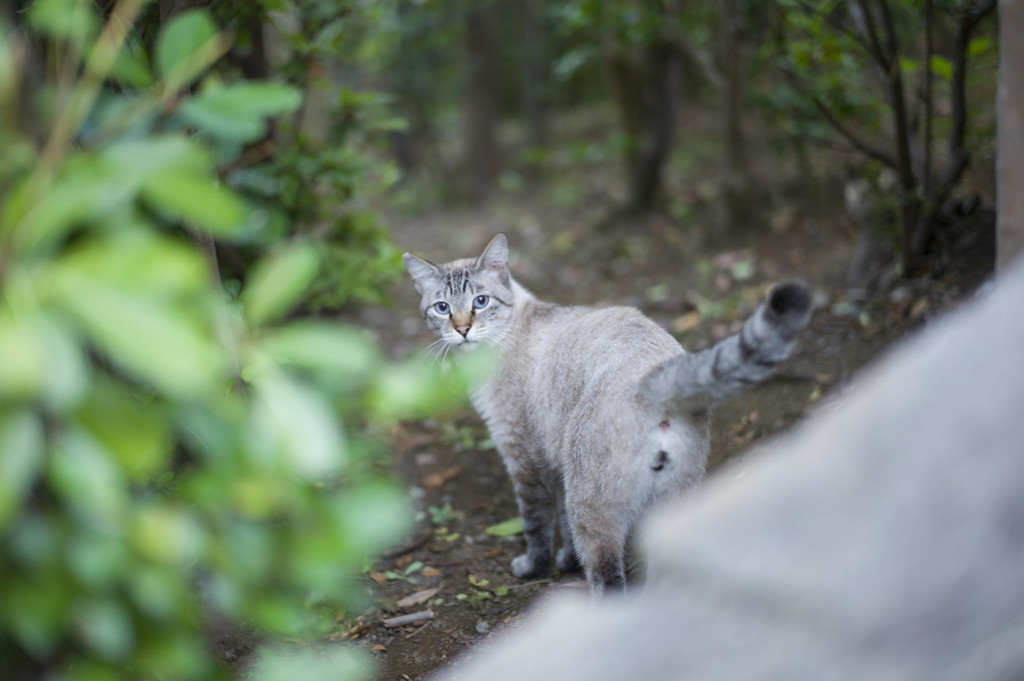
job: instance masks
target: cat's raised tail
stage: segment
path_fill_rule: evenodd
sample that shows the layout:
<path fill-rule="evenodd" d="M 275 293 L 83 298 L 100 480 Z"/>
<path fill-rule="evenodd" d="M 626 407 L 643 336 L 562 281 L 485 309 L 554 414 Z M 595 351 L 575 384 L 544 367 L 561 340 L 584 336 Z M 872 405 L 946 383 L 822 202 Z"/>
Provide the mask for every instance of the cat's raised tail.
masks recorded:
<path fill-rule="evenodd" d="M 804 282 L 793 280 L 776 285 L 769 292 L 765 301 L 745 323 L 742 329 L 708 349 L 698 352 L 681 354 L 654 368 L 643 379 L 640 390 L 641 397 L 647 404 L 662 406 L 671 411 L 699 412 L 746 389 L 770 376 L 781 362 L 788 358 L 798 334 L 807 324 L 810 318 L 812 299 L 808 286 Z"/>

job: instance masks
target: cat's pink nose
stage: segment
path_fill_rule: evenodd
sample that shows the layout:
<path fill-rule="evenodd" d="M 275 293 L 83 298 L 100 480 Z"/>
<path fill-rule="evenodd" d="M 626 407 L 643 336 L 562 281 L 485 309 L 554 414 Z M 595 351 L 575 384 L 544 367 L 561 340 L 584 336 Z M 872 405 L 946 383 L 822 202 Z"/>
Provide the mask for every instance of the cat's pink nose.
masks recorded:
<path fill-rule="evenodd" d="M 455 326 L 454 329 L 464 337 L 466 337 L 472 325 L 463 325 L 461 326 Z"/>

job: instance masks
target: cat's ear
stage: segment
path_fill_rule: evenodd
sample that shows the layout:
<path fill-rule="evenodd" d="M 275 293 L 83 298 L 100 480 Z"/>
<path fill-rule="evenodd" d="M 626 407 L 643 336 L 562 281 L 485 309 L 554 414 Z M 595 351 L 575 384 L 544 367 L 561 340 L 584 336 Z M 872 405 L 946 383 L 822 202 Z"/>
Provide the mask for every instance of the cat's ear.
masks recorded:
<path fill-rule="evenodd" d="M 498 234 L 491 241 L 485 249 L 482 255 L 477 259 L 475 267 L 478 271 L 489 270 L 493 271 L 497 273 L 502 284 L 507 286 L 509 276 L 507 266 L 509 252 L 506 237 L 502 234 Z"/>
<path fill-rule="evenodd" d="M 436 279 L 440 278 L 440 270 L 433 264 L 410 253 L 404 253 L 403 260 L 411 276 L 418 291 L 423 294 L 423 285 L 426 280 Z"/>

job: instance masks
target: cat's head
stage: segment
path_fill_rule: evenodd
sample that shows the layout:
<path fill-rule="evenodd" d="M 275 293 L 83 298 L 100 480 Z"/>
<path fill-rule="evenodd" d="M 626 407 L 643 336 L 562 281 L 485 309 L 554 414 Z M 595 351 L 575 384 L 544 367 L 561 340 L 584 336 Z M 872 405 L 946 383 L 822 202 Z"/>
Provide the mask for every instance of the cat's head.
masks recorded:
<path fill-rule="evenodd" d="M 435 265 L 409 253 L 403 255 L 404 262 L 421 296 L 420 310 L 428 325 L 449 345 L 462 345 L 488 341 L 497 342 L 512 314 L 513 294 L 507 266 L 508 248 L 505 236 L 499 233 L 489 244 L 478 258 L 459 260 L 440 265 Z"/>

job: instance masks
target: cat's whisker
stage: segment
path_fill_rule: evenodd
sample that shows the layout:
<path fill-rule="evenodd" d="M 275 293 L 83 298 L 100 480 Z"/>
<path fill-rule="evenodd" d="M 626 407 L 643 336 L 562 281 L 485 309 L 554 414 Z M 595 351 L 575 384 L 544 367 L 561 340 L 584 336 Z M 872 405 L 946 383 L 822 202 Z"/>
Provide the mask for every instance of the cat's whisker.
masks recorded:
<path fill-rule="evenodd" d="M 439 345 L 444 342 L 444 339 L 438 339 L 432 343 L 422 349 L 416 356 L 417 359 L 423 358 L 425 356 L 438 348 Z"/>

